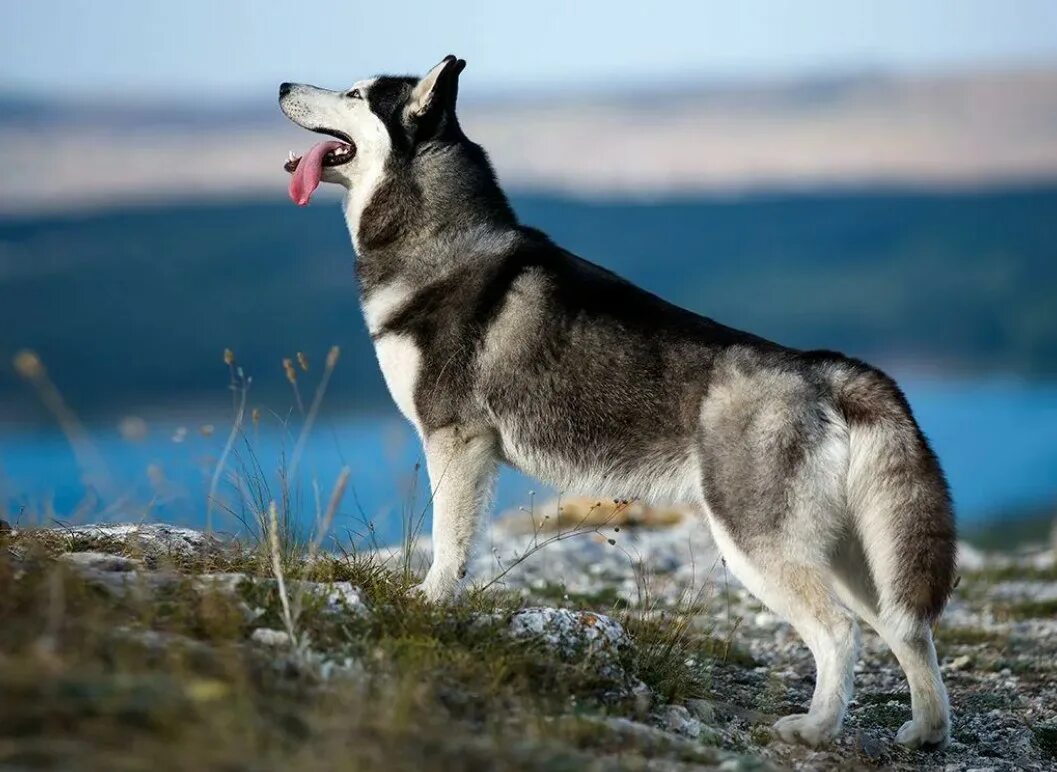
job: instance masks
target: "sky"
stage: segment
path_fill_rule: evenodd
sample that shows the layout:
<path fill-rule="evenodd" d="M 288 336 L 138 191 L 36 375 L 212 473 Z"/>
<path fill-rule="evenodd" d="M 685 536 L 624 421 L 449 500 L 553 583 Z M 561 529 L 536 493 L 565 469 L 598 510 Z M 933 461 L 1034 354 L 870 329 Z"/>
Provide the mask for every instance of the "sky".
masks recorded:
<path fill-rule="evenodd" d="M 622 2 L 615 0 L 538 0 L 530 3 L 478 0 L 420 2 L 319 0 L 0 0 L 0 90 L 61 96 L 113 95 L 226 97 L 269 89 L 282 79 L 339 87 L 378 72 L 422 72 L 449 52 L 466 59 L 474 78 L 463 86 L 488 92 L 520 85 L 544 91 L 600 83 L 619 89 L 620 81 L 636 85 L 667 80 L 770 78 L 853 72 L 926 72 L 1003 64 L 1057 63 L 1057 0 L 682 0 Z"/>

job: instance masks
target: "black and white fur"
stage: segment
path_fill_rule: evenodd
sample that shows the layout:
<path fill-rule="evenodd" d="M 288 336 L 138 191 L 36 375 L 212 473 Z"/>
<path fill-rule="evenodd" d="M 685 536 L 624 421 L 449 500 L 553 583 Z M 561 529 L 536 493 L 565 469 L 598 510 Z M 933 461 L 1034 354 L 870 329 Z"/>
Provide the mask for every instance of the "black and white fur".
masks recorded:
<path fill-rule="evenodd" d="M 815 656 L 818 680 L 808 713 L 784 717 L 774 726 L 783 739 L 817 745 L 838 735 L 851 696 L 859 643 L 857 616 L 876 629 L 892 649 L 908 677 L 913 718 L 898 731 L 897 742 L 913 747 L 943 746 L 949 735 L 949 710 L 931 633 L 955 579 L 955 529 L 945 478 L 896 383 L 873 367 L 834 352 L 792 350 L 677 307 L 554 245 L 543 233 L 518 223 L 483 150 L 463 135 L 455 111 L 461 60 L 448 56 L 424 77 L 380 77 L 359 82 L 347 93 L 283 83 L 280 104 L 287 117 L 306 128 L 351 139 L 356 151 L 350 162 L 327 168 L 323 179 L 346 187 L 345 215 L 355 247 L 363 309 L 385 379 L 397 405 L 422 438 L 433 495 L 433 563 L 420 589 L 432 600 L 449 599 L 459 587 L 499 462 L 507 463 L 564 491 L 661 502 L 692 502 L 698 507 L 733 573 L 759 598 L 793 624 Z"/>

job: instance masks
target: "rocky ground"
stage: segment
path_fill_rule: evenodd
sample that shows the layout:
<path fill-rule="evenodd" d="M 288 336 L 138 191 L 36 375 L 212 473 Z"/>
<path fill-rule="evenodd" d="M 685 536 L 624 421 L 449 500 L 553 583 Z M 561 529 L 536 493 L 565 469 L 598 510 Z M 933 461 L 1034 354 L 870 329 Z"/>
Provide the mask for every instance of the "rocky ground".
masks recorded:
<path fill-rule="evenodd" d="M 139 768 L 147 754 L 174 768 L 521 768 L 843 768 L 1050 769 L 1057 766 L 1057 566 L 1052 549 L 989 556 L 963 547 L 961 582 L 936 634 L 954 714 L 952 743 L 942 753 L 914 753 L 893 745 L 894 732 L 909 716 L 909 695 L 899 668 L 872 632 L 865 631 L 855 699 L 842 738 L 818 751 L 781 743 L 769 729 L 778 716 L 806 709 L 813 685 L 812 659 L 791 629 L 760 606 L 726 572 L 704 531 L 682 514 L 573 502 L 548 514 L 520 513 L 496 524 L 471 573 L 477 588 L 450 607 L 432 608 L 407 592 L 429 546 L 357 556 L 310 555 L 286 548 L 276 569 L 275 553 L 164 526 L 98 527 L 0 535 L 0 691 L 0 767 Z"/>
<path fill-rule="evenodd" d="M 814 683 L 812 658 L 790 626 L 766 610 L 726 571 L 707 534 L 692 518 L 661 517 L 662 523 L 636 524 L 637 509 L 581 501 L 562 508 L 565 532 L 588 531 L 540 545 L 557 534 L 548 524 L 556 515 L 513 515 L 497 524 L 486 549 L 481 550 L 471 573 L 480 581 L 515 589 L 530 598 L 550 598 L 565 605 L 603 610 L 617 608 L 690 609 L 693 628 L 723 644 L 723 654 L 711 663 L 709 691 L 721 747 L 747 749 L 777 766 L 803 769 L 844 768 L 850 764 L 890 768 L 1057 769 L 1057 560 L 1051 547 L 1026 548 L 1016 553 L 986 554 L 962 543 L 959 556 L 961 580 L 936 632 L 936 642 L 954 713 L 951 745 L 941 753 L 912 753 L 893 744 L 894 732 L 910 717 L 908 687 L 894 658 L 872 630 L 863 630 L 863 658 L 857 668 L 856 693 L 842 738 L 832 747 L 815 751 L 778 742 L 768 728 L 779 716 L 806 710 Z M 429 547 L 423 542 L 417 560 L 425 566 Z M 554 504 L 540 510 L 553 513 Z"/>

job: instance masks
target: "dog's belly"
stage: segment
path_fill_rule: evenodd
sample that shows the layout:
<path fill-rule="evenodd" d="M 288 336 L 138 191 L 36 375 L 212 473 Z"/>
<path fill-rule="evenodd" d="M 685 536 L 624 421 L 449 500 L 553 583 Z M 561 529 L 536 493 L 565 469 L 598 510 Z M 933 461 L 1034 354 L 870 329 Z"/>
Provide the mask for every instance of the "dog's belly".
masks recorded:
<path fill-rule="evenodd" d="M 689 504 L 698 501 L 700 485 L 695 458 L 692 449 L 656 450 L 630 458 L 619 449 L 562 447 L 534 442 L 510 427 L 500 427 L 501 449 L 504 461 L 520 471 L 553 487 L 563 494 L 639 500 L 654 504 Z"/>

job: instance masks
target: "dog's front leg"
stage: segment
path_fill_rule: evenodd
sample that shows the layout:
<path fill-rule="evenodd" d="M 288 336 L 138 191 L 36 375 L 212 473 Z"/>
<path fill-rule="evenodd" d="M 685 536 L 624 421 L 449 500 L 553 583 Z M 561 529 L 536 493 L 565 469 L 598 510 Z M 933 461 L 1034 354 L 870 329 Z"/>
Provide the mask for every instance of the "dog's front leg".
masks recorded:
<path fill-rule="evenodd" d="M 456 593 L 465 574 L 481 516 L 488 502 L 497 470 L 496 436 L 488 431 L 470 432 L 460 426 L 451 426 L 429 433 L 424 443 L 432 494 L 433 522 L 433 561 L 424 581 L 419 587 L 430 601 L 448 600 Z"/>

